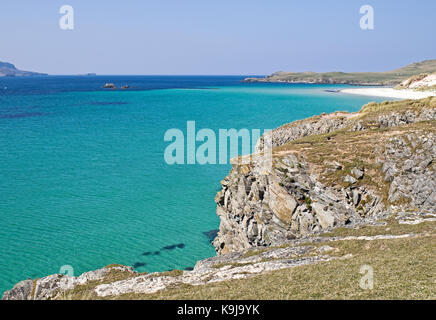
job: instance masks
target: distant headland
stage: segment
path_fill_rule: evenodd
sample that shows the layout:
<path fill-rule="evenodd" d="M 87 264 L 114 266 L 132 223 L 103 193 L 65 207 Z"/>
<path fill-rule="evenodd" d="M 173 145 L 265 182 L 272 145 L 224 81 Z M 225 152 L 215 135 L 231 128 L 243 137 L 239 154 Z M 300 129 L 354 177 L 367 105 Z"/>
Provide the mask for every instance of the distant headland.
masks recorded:
<path fill-rule="evenodd" d="M 400 84 L 406 78 L 421 74 L 426 74 L 436 72 L 436 59 L 411 64 L 395 70 L 384 72 L 354 72 L 350 73 L 340 72 L 329 72 L 325 73 L 307 72 L 287 72 L 279 71 L 263 78 L 253 78 L 253 77 L 244 79 L 244 82 L 266 82 L 289 83 L 327 84 L 341 84 L 377 86 L 394 86 Z"/>
<path fill-rule="evenodd" d="M 0 60 L 0 77 L 13 77 L 34 76 L 45 76 L 48 74 L 42 73 L 28 71 L 25 71 L 17 69 L 13 64 L 6 62 L 1 62 Z"/>

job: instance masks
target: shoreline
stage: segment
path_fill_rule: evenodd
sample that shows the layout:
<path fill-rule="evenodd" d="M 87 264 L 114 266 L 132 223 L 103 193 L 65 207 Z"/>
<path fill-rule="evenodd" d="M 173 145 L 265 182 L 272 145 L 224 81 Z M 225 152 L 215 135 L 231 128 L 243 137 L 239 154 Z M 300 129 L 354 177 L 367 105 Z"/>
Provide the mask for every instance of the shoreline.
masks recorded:
<path fill-rule="evenodd" d="M 414 100 L 423 99 L 432 96 L 436 96 L 436 92 L 432 91 L 418 91 L 407 89 L 395 90 L 397 89 L 383 87 L 385 88 L 363 88 L 341 89 L 340 92 L 342 93 L 349 94 L 366 96 L 381 97 L 399 99 L 410 99 Z"/>

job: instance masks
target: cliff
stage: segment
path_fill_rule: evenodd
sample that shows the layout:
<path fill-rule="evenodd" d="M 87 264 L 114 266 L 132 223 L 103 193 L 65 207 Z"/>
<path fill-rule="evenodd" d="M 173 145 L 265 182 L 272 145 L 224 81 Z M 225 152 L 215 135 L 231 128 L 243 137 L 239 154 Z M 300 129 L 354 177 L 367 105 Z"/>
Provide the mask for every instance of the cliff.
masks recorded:
<path fill-rule="evenodd" d="M 370 103 L 357 113 L 338 113 L 319 116 L 285 125 L 272 132 L 273 155 L 273 169 L 270 175 L 263 175 L 263 163 L 254 161 L 249 164 L 234 165 L 230 173 L 222 182 L 222 190 L 216 195 L 217 213 L 221 219 L 220 231 L 213 243 L 219 255 L 256 246 L 274 246 L 305 235 L 325 231 L 338 226 L 361 223 L 368 219 L 382 217 L 402 210 L 424 212 L 433 212 L 436 207 L 436 184 L 434 156 L 436 152 L 436 126 L 436 97 L 423 100 L 398 102 Z M 262 151 L 262 143 L 258 143 L 257 150 Z"/>
<path fill-rule="evenodd" d="M 340 84 L 363 85 L 385 85 L 392 86 L 400 84 L 405 79 L 413 76 L 417 74 L 436 72 L 436 60 L 428 60 L 412 64 L 398 69 L 385 72 L 353 72 L 349 73 L 341 72 L 329 72 L 325 73 L 307 72 L 276 72 L 263 78 L 246 78 L 244 82 L 267 82 L 290 83 L 328 84 Z"/>
<path fill-rule="evenodd" d="M 198 262 L 192 271 L 175 270 L 163 273 L 139 274 L 130 267 L 114 265 L 86 273 L 76 278 L 58 275 L 20 282 L 11 290 L 4 294 L 3 299 L 215 299 L 358 298 L 434 298 L 435 257 L 436 201 L 436 97 L 415 101 L 371 103 L 355 113 L 338 112 L 331 114 L 324 114 L 282 126 L 272 132 L 273 164 L 271 171 L 257 156 L 249 163 L 235 161 L 229 174 L 222 182 L 222 190 L 216 195 L 217 212 L 221 220 L 219 233 L 214 242 L 218 255 Z M 362 291 L 356 278 L 362 264 L 369 264 L 377 270 L 377 287 L 372 291 Z M 256 151 L 263 152 L 261 139 Z M 414 267 L 410 268 L 410 261 L 414 261 Z"/>
<path fill-rule="evenodd" d="M 48 75 L 46 74 L 40 73 L 27 71 L 23 71 L 16 68 L 13 64 L 5 62 L 0 62 L 0 77 L 6 76 L 11 77 L 32 76 L 37 76 Z"/>

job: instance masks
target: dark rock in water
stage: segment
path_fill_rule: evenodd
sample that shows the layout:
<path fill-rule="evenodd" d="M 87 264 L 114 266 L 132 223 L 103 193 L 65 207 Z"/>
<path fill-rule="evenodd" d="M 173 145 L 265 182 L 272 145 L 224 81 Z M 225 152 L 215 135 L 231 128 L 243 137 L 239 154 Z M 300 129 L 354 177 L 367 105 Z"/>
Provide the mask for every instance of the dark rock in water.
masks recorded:
<path fill-rule="evenodd" d="M 163 247 L 162 250 L 172 250 L 176 248 L 176 245 L 170 245 Z"/>
<path fill-rule="evenodd" d="M 137 262 L 133 265 L 133 269 L 134 267 L 135 269 L 146 265 L 146 263 L 141 262 Z"/>
<path fill-rule="evenodd" d="M 210 241 L 211 242 L 215 239 L 217 235 L 219 230 L 217 229 L 213 229 L 215 230 L 212 230 L 204 232 L 203 233 Z"/>
<path fill-rule="evenodd" d="M 195 269 L 192 267 L 187 267 L 185 268 L 184 269 L 184 270 L 189 271 L 191 271 Z"/>
<path fill-rule="evenodd" d="M 114 83 L 107 83 L 102 87 L 105 88 L 115 89 L 116 87 Z"/>
<path fill-rule="evenodd" d="M 154 254 L 152 255 L 160 255 L 160 251 L 156 251 L 152 253 Z"/>
<path fill-rule="evenodd" d="M 142 253 L 143 256 L 148 256 L 153 254 L 154 253 L 149 251 L 147 252 Z"/>
<path fill-rule="evenodd" d="M 185 248 L 185 244 L 181 243 L 180 243 L 176 245 L 178 249 L 179 248 L 181 249 Z"/>

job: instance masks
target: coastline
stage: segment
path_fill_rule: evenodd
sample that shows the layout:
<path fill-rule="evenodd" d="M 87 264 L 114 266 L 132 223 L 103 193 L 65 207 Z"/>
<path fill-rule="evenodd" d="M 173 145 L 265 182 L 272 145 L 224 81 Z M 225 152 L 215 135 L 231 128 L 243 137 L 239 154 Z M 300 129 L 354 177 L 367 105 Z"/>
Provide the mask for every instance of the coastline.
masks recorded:
<path fill-rule="evenodd" d="M 344 89 L 340 90 L 341 93 L 366 96 L 382 97 L 400 99 L 410 99 L 414 100 L 423 99 L 432 96 L 436 96 L 436 92 L 428 91 L 418 91 L 406 89 L 397 90 L 392 88 L 388 88 L 382 87 L 384 88 L 362 88 Z"/>
<path fill-rule="evenodd" d="M 432 212 L 436 199 L 430 197 L 423 203 L 421 198 L 434 182 L 434 162 L 436 99 L 430 98 L 416 102 L 396 102 L 370 103 L 348 118 L 342 113 L 325 114 L 290 123 L 274 130 L 272 138 L 276 160 L 271 179 L 264 180 L 265 162 L 254 159 L 255 163 L 236 165 L 221 182 L 222 188 L 215 198 L 221 223 L 220 230 L 213 243 L 219 255 L 197 261 L 193 269 L 148 273 L 139 273 L 132 267 L 114 264 L 74 277 L 58 274 L 21 281 L 3 294 L 3 300 L 100 299 L 156 299 L 213 295 L 220 289 L 220 296 L 252 298 L 240 286 L 264 288 L 273 288 L 254 297 L 259 298 L 269 297 L 283 286 L 283 279 L 293 274 L 315 280 L 322 275 L 341 283 L 344 276 L 337 277 L 339 268 L 352 274 L 364 263 L 372 264 L 389 276 L 393 267 L 401 266 L 406 275 L 401 285 L 413 288 L 416 282 L 415 271 L 410 269 L 410 252 L 419 253 L 418 259 L 429 261 L 422 273 L 432 266 L 427 254 L 433 244 L 435 216 Z M 404 291 L 398 296 L 397 278 L 392 278 L 388 283 L 386 298 L 415 298 Z M 312 175 L 309 170 L 334 173 L 328 180 L 320 180 L 318 174 Z M 398 205 L 388 200 L 396 196 L 401 198 L 410 197 L 410 202 Z M 401 172 L 391 179 L 393 173 L 382 169 L 396 166 L 399 161 Z M 313 297 L 313 283 L 301 293 L 303 298 Z M 408 142 L 392 149 L 405 139 L 418 148 L 410 155 Z M 418 178 L 423 182 L 409 191 L 407 185 Z M 249 213 L 264 207 L 264 216 L 253 216 Z M 350 162 L 358 152 L 362 155 L 363 162 Z M 367 251 L 372 242 L 380 250 Z M 239 192 L 241 186 L 248 186 L 250 192 Z M 374 158 L 370 157 L 377 149 L 382 152 Z M 389 190 L 386 201 L 383 197 L 384 190 Z M 239 224 L 241 214 L 247 223 Z M 386 245 L 393 251 L 386 255 Z M 302 199 L 311 199 L 297 202 L 300 193 Z M 381 160 L 383 166 L 373 166 Z M 354 291 L 347 297 L 353 297 Z"/>

